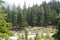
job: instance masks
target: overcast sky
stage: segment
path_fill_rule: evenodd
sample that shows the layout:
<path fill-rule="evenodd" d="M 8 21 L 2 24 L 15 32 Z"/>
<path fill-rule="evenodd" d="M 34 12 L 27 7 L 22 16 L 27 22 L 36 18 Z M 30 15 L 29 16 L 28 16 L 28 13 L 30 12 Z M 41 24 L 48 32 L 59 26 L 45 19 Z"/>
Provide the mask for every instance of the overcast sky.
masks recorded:
<path fill-rule="evenodd" d="M 15 4 L 17 6 L 19 3 L 21 7 L 25 4 L 23 3 L 26 2 L 26 6 L 28 7 L 28 5 L 32 6 L 34 4 L 38 4 L 39 5 L 44 1 L 45 1 L 45 0 L 5 0 L 7 2 L 11 4 Z M 47 0 L 46 1 L 47 2 L 49 2 L 51 0 Z"/>

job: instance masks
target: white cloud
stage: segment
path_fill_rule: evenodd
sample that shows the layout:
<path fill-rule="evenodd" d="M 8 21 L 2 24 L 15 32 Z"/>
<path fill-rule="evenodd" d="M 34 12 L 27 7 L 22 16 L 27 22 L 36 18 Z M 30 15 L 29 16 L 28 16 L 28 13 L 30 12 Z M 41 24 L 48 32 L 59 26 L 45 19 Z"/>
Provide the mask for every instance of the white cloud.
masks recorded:
<path fill-rule="evenodd" d="M 29 4 L 31 6 L 34 4 L 38 4 L 38 5 L 42 3 L 42 1 L 45 1 L 45 0 L 4 0 L 7 2 L 11 4 L 14 4 L 15 2 L 16 7 L 19 3 L 20 4 L 22 8 L 24 4 L 25 1 L 26 3 L 27 8 Z M 50 0 L 46 0 L 46 1 L 47 2 L 51 1 Z"/>

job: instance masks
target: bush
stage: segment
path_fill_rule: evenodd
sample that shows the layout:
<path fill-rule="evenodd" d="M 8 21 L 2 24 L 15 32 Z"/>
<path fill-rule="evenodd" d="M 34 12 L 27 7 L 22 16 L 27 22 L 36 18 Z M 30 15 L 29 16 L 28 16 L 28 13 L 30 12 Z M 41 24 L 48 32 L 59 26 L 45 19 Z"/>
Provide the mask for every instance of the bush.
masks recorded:
<path fill-rule="evenodd" d="M 20 36 L 19 34 L 18 40 L 22 40 L 21 34 Z"/>
<path fill-rule="evenodd" d="M 39 34 L 37 33 L 36 32 L 35 40 L 41 40 L 41 38 Z"/>
<path fill-rule="evenodd" d="M 10 31 L 10 23 L 8 23 L 4 20 L 0 20 L 0 37 L 8 37 L 8 35 L 12 35 L 12 33 Z"/>
<path fill-rule="evenodd" d="M 58 28 L 57 26 L 58 32 L 54 35 L 52 36 L 56 39 L 54 40 L 60 40 L 60 12 L 59 15 L 57 18 L 58 20 L 57 19 L 58 23 Z"/>
<path fill-rule="evenodd" d="M 22 27 L 28 27 L 28 22 L 24 21 L 23 23 L 22 21 Z"/>
<path fill-rule="evenodd" d="M 28 28 L 25 28 L 25 40 L 28 40 Z"/>
<path fill-rule="evenodd" d="M 30 40 L 33 40 L 33 38 L 30 38 Z"/>
<path fill-rule="evenodd" d="M 6 38 L 8 35 L 5 33 L 0 33 L 0 37 Z"/>

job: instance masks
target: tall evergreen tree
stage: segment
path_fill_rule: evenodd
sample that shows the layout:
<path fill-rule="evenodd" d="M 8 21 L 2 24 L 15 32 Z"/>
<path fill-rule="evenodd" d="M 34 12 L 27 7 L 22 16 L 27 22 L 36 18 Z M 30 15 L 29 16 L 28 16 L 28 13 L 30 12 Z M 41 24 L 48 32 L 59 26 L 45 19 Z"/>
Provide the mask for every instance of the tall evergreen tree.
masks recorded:
<path fill-rule="evenodd" d="M 11 17 L 12 13 L 11 15 L 11 10 L 9 6 L 7 6 L 6 11 L 7 17 L 6 15 L 6 20 L 7 22 L 11 22 Z"/>
<path fill-rule="evenodd" d="M 17 8 L 17 24 L 20 28 L 22 24 L 22 12 L 20 6 L 20 4 Z"/>
<path fill-rule="evenodd" d="M 60 40 L 60 35 L 59 37 L 60 33 L 60 12 L 58 16 L 57 17 L 58 22 L 57 20 L 58 24 L 58 27 L 57 25 L 58 32 L 54 35 L 52 36 L 56 39 L 54 40 Z"/>
<path fill-rule="evenodd" d="M 44 11 L 42 7 L 40 7 L 38 8 L 37 19 L 37 26 L 44 25 Z"/>
<path fill-rule="evenodd" d="M 12 27 L 16 26 L 16 25 L 17 20 L 16 22 L 17 18 L 16 11 L 17 13 L 16 9 L 16 6 L 14 5 L 13 5 L 12 10 L 11 14 L 12 12 L 11 17 Z"/>
<path fill-rule="evenodd" d="M 24 4 L 22 12 L 22 26 L 28 26 L 28 22 L 26 21 L 27 19 L 27 13 L 26 2 L 24 2 Z"/>
<path fill-rule="evenodd" d="M 27 21 L 29 26 L 31 26 L 30 21 L 31 23 L 31 18 L 30 20 L 31 16 L 30 18 L 31 11 L 31 7 L 28 7 L 27 12 Z"/>
<path fill-rule="evenodd" d="M 23 21 L 25 21 L 27 16 L 26 13 L 27 15 L 26 3 L 25 1 L 24 4 L 22 12 L 23 16 L 22 14 L 23 18 Z"/>

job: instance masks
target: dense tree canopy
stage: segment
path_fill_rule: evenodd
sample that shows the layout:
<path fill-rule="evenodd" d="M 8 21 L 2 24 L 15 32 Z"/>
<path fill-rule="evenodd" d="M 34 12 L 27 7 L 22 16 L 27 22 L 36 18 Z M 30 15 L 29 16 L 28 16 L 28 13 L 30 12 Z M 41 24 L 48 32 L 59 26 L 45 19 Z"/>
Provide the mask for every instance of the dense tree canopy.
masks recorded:
<path fill-rule="evenodd" d="M 20 7 L 20 5 L 16 6 L 14 5 L 11 8 L 9 5 L 7 7 L 5 7 L 1 5 L 2 2 L 4 1 L 0 0 L 0 36 L 3 36 L 3 33 L 4 35 L 8 35 L 9 33 L 8 31 L 9 31 L 10 26 L 8 27 L 8 25 L 6 24 L 11 23 L 12 24 L 12 27 L 18 27 L 18 28 L 21 28 L 21 27 L 28 27 L 28 26 L 32 26 L 33 27 L 33 26 L 47 26 L 47 25 L 57 25 L 57 17 L 59 14 L 60 13 L 60 2 L 59 1 L 53 0 L 47 3 L 46 1 L 42 2 L 42 4 L 39 5 L 38 4 L 34 5 L 31 7 L 26 8 L 26 3 L 24 3 L 23 9 Z M 58 39 L 60 39 L 60 36 L 59 36 L 60 35 L 60 15 L 58 19 L 59 22 L 58 23 L 58 33 L 56 35 L 59 35 L 55 37 L 58 37 Z M 58 36 L 59 36 L 59 37 Z"/>
<path fill-rule="evenodd" d="M 31 6 L 33 7 L 30 7 L 26 8 L 26 4 L 25 2 L 22 10 L 19 4 L 17 7 L 14 5 L 13 4 L 12 8 L 9 8 L 9 6 L 6 8 L 4 9 L 8 9 L 6 11 L 7 17 L 6 15 L 6 20 L 7 22 L 11 22 L 12 24 L 12 26 L 17 26 L 15 27 L 20 26 L 18 27 L 27 26 L 40 26 L 53 25 L 57 25 L 57 18 L 56 18 L 60 11 L 59 12 L 60 8 L 60 2 L 55 0 L 54 2 L 53 0 L 51 1 L 48 3 L 47 4 L 44 0 L 44 3 L 43 1 L 41 5 L 36 5 L 38 4 Z"/>

